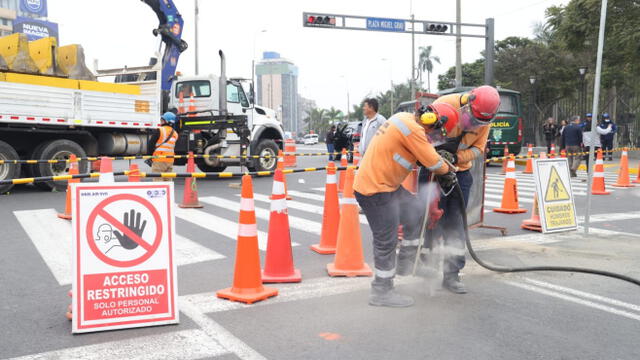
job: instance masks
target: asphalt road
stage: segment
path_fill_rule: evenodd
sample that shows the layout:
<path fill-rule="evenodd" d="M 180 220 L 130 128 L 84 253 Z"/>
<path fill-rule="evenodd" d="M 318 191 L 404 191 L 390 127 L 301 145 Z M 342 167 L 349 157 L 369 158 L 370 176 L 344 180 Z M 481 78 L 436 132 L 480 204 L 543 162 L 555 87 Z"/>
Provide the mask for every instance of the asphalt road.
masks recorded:
<path fill-rule="evenodd" d="M 311 252 L 308 246 L 318 242 L 325 174 L 319 172 L 288 175 L 287 182 L 293 201 L 288 203 L 295 264 L 303 273 L 301 284 L 275 285 L 281 291 L 277 297 L 249 306 L 217 299 L 214 291 L 230 286 L 233 275 L 238 198 L 237 179 L 198 181 L 202 209 L 176 209 L 177 254 L 180 324 L 74 335 L 64 313 L 70 300 L 66 293 L 71 288 L 70 225 L 54 215 L 64 209 L 65 193 L 46 193 L 29 186 L 16 187 L 10 195 L 0 197 L 0 247 L 0 358 L 47 359 L 112 359 L 129 358 L 152 359 L 393 359 L 639 359 L 638 332 L 640 328 L 640 287 L 605 277 L 566 273 L 542 273 L 498 274 L 482 269 L 469 258 L 463 276 L 470 293 L 457 296 L 419 278 L 398 278 L 398 289 L 415 297 L 416 305 L 402 310 L 367 306 L 370 278 L 328 278 L 325 267 L 334 257 Z M 611 195 L 594 197 L 591 235 L 585 236 L 582 231 L 547 235 L 520 230 L 519 224 L 531 214 L 514 215 L 485 212 L 485 224 L 505 226 L 509 232 L 505 238 L 493 229 L 473 229 L 470 234 L 481 256 L 492 263 L 511 265 L 572 265 L 613 271 L 640 278 L 640 206 L 640 189 L 615 189 Z M 496 167 L 488 167 L 486 211 L 500 203 L 502 177 Z M 272 183 L 269 178 L 254 179 L 257 207 L 266 211 Z M 518 173 L 521 206 L 531 209 L 533 193 L 533 179 Z M 585 213 L 585 186 L 580 177 L 572 182 L 579 217 Z M 361 225 L 365 259 L 372 266 L 371 234 L 367 225 Z M 327 159 L 299 157 L 297 167 L 324 166 Z M 258 231 L 268 232 L 268 221 L 258 213 Z M 182 180 L 176 180 L 176 199 L 182 199 Z M 614 168 L 608 168 L 607 183 L 615 182 Z M 309 147 L 300 146 L 298 152 L 310 151 Z"/>

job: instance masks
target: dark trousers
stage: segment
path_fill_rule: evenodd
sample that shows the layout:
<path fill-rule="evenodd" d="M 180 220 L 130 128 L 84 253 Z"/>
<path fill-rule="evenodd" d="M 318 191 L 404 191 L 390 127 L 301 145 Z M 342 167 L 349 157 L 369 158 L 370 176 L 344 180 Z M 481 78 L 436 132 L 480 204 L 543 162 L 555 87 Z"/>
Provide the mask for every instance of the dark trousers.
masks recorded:
<path fill-rule="evenodd" d="M 613 149 L 613 139 L 609 139 L 611 140 L 601 140 L 602 147 L 603 151 L 603 158 L 609 158 L 610 161 L 612 161 L 612 152 L 606 152 L 608 149 L 609 151 Z"/>
<path fill-rule="evenodd" d="M 587 170 L 586 170 L 588 173 L 589 165 L 589 156 L 588 152 L 590 151 L 590 147 L 585 147 L 584 150 L 587 154 L 584 155 L 584 158 L 586 165 Z M 597 152 L 600 147 L 595 147 L 594 150 L 594 159 L 597 158 Z M 602 155 L 605 156 L 607 155 Z"/>
<path fill-rule="evenodd" d="M 551 145 L 554 144 L 555 144 L 555 138 L 550 138 L 552 139 L 545 139 L 546 141 L 547 150 L 547 154 L 549 154 L 551 150 Z"/>
<path fill-rule="evenodd" d="M 329 155 L 329 161 L 333 161 L 334 157 L 333 155 L 334 149 L 334 144 L 332 143 L 327 143 L 326 146 L 327 146 L 327 150 L 330 154 Z"/>
<path fill-rule="evenodd" d="M 367 219 L 373 235 L 373 248 L 375 275 L 372 285 L 372 289 L 383 292 L 393 289 L 393 280 L 395 276 L 396 260 L 396 249 L 398 242 L 398 225 L 402 224 L 405 239 L 419 239 L 421 227 L 421 219 L 424 214 L 424 208 L 418 198 L 410 193 L 402 187 L 398 189 L 392 192 L 377 193 L 367 197 L 355 191 L 355 196 Z"/>
<path fill-rule="evenodd" d="M 460 195 L 455 189 L 445 196 L 440 192 L 439 208 L 444 211 L 443 216 L 438 222 L 434 229 L 430 229 L 425 232 L 424 245 L 424 249 L 433 249 L 436 240 L 442 239 L 444 247 L 444 273 L 458 273 L 465 265 L 466 261 L 465 256 L 466 236 L 462 218 L 466 209 L 461 207 L 461 200 L 464 200 L 465 206 L 468 201 L 471 188 L 473 184 L 473 178 L 469 170 L 456 173 L 459 185 L 462 191 L 462 199 L 460 199 Z M 426 196 L 422 195 L 422 200 L 426 202 Z M 425 175 L 422 179 L 427 179 L 429 175 Z"/>

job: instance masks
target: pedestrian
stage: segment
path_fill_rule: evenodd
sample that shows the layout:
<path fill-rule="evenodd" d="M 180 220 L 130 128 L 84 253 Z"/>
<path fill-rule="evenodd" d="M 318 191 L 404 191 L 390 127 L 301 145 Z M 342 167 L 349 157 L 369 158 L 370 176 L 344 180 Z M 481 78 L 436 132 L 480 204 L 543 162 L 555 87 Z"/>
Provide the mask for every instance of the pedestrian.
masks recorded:
<path fill-rule="evenodd" d="M 559 131 L 557 126 L 553 117 L 549 117 L 546 122 L 543 126 L 543 132 L 545 139 L 546 144 L 548 153 L 550 153 L 552 145 L 555 145 L 555 141 Z"/>
<path fill-rule="evenodd" d="M 176 115 L 171 112 L 166 112 L 161 117 L 161 126 L 158 130 L 157 139 L 155 142 L 155 149 L 153 153 L 152 166 L 151 168 L 153 173 L 172 172 L 175 153 L 175 145 L 178 138 L 178 134 L 173 127 L 176 121 Z M 171 181 L 171 178 L 154 178 L 154 181 Z M 172 156 L 168 158 L 154 158 L 159 156 Z"/>
<path fill-rule="evenodd" d="M 584 147 L 584 152 L 587 152 L 584 156 L 585 161 L 588 172 L 589 166 L 589 156 L 590 148 L 593 147 L 595 152 L 596 151 L 601 148 L 600 136 L 594 131 L 592 131 L 592 123 L 587 123 L 583 130 L 583 140 L 582 140 Z"/>
<path fill-rule="evenodd" d="M 334 150 L 335 152 L 334 145 L 334 138 L 336 129 L 336 125 L 332 125 L 325 137 L 325 141 L 329 155 L 329 161 L 333 161 L 334 159 Z"/>
<path fill-rule="evenodd" d="M 442 157 L 457 167 L 456 179 L 461 191 L 454 191 L 453 186 L 440 183 L 442 195 L 437 206 L 443 211 L 443 217 L 436 222 L 434 227 L 426 232 L 424 242 L 424 249 L 433 248 L 433 241 L 442 238 L 445 247 L 449 250 L 444 257 L 442 286 L 446 289 L 457 294 L 467 293 L 458 273 L 465 267 L 465 245 L 466 233 L 462 221 L 463 213 L 467 210 L 460 204 L 468 204 L 472 185 L 474 181 L 470 170 L 475 159 L 484 156 L 490 129 L 490 122 L 495 116 L 500 104 L 500 95 L 494 87 L 482 86 L 471 90 L 469 93 L 445 95 L 437 99 L 431 106 L 448 105 L 459 115 L 458 125 L 446 134 L 444 141 L 439 140 L 438 132 L 429 132 L 429 137 Z M 402 239 L 399 255 L 398 275 L 408 275 L 413 267 L 419 243 Z M 430 186 L 423 186 L 431 175 L 429 169 L 421 168 L 419 180 L 421 192 L 419 194 L 425 207 L 427 198 L 425 191 Z M 428 263 L 430 259 L 423 259 Z"/>
<path fill-rule="evenodd" d="M 601 143 L 605 159 L 608 157 L 609 162 L 613 160 L 612 155 L 612 151 L 613 147 L 614 137 L 617 131 L 617 126 L 612 122 L 608 113 L 604 113 L 602 122 L 597 126 L 596 130 L 600 136 Z"/>
<path fill-rule="evenodd" d="M 358 150 L 361 156 L 363 157 L 369 144 L 377 132 L 378 128 L 382 126 L 387 119 L 378 112 L 379 103 L 375 98 L 366 98 L 363 103 L 363 111 L 364 117 Z"/>
<path fill-rule="evenodd" d="M 394 279 L 396 271 L 396 260 L 397 232 L 399 224 L 403 225 L 405 237 L 409 239 L 418 239 L 420 234 L 420 218 L 424 212 L 419 200 L 400 185 L 412 170 L 417 161 L 440 177 L 446 178 L 448 182 L 455 181 L 455 175 L 427 139 L 426 134 L 431 128 L 431 124 L 423 123 L 421 115 L 402 112 L 394 115 L 378 129 L 375 137 L 371 137 L 354 182 L 355 197 L 365 214 L 373 235 L 373 248 L 375 275 L 371 288 L 369 304 L 375 306 L 406 307 L 414 304 L 412 297 L 399 294 L 394 290 Z"/>
<path fill-rule="evenodd" d="M 576 115 L 571 117 L 571 123 L 565 127 L 562 134 L 563 144 L 568 154 L 568 158 L 571 177 L 577 177 L 577 173 L 576 173 L 581 161 L 581 157 L 580 153 L 582 150 L 581 146 L 583 139 L 581 120 L 579 116 Z"/>
<path fill-rule="evenodd" d="M 560 149 L 564 149 L 564 146 L 562 142 L 562 135 L 563 131 L 567 125 L 567 120 L 563 119 L 562 121 L 561 119 L 560 125 L 558 131 L 558 136 L 557 140 Z"/>

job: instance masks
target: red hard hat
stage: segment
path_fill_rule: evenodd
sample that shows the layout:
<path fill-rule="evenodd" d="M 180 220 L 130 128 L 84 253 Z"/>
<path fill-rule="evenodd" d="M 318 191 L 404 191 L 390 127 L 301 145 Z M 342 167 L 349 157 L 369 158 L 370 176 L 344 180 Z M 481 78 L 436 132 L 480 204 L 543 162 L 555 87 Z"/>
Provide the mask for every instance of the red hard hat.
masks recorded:
<path fill-rule="evenodd" d="M 489 121 L 494 118 L 498 110 L 500 103 L 500 97 L 496 89 L 487 85 L 483 85 L 472 90 L 469 94 L 469 101 L 472 113 L 475 118 L 479 120 Z"/>
<path fill-rule="evenodd" d="M 429 104 L 428 109 L 433 112 L 437 115 L 438 119 L 442 124 L 442 126 L 447 132 L 451 132 L 458 124 L 458 111 L 451 105 L 447 103 L 434 103 L 430 105 Z"/>

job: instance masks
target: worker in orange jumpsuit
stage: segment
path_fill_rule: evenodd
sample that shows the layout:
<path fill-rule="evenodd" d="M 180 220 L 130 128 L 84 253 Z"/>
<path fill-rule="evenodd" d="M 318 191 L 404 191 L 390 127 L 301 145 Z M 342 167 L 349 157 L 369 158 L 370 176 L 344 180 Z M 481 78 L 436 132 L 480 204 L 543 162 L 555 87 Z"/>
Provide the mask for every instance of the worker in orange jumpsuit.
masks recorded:
<path fill-rule="evenodd" d="M 434 122 L 438 120 L 433 112 L 415 113 L 396 113 L 380 127 L 372 139 L 364 156 L 354 182 L 355 197 L 366 216 L 373 235 L 373 247 L 375 274 L 368 304 L 376 306 L 403 307 L 411 306 L 414 302 L 411 297 L 399 294 L 394 291 L 393 281 L 395 274 L 396 264 L 397 230 L 399 224 L 403 224 L 405 234 L 417 239 L 420 235 L 420 217 L 425 213 L 420 201 L 400 185 L 418 161 L 439 177 L 455 181 L 455 176 L 426 138 L 426 132 L 432 130 Z"/>
<path fill-rule="evenodd" d="M 483 86 L 472 89 L 469 93 L 445 95 L 437 99 L 433 104 L 446 103 L 457 109 L 459 114 L 458 126 L 452 131 L 448 133 L 445 139 L 436 139 L 435 147 L 439 155 L 457 168 L 456 181 L 461 191 L 465 205 L 468 201 L 470 191 L 474 180 L 471 175 L 470 170 L 474 159 L 484 155 L 490 128 L 490 123 L 497 113 L 500 103 L 500 98 L 496 89 L 490 86 Z M 444 211 L 444 215 L 438 222 L 436 228 L 426 231 L 424 249 L 432 248 L 433 241 L 439 237 L 443 237 L 445 250 L 444 254 L 443 287 L 453 293 L 462 294 L 467 293 L 466 289 L 459 276 L 459 271 L 465 266 L 465 243 L 466 235 L 462 220 L 463 212 L 467 210 L 460 208 L 461 201 L 459 194 L 455 189 L 440 182 L 441 194 L 439 208 Z M 402 240 L 402 245 L 398 273 L 405 276 L 411 272 L 415 255 L 419 241 L 410 242 Z M 420 174 L 420 183 L 424 185 L 431 173 L 429 168 L 422 168 Z"/>

